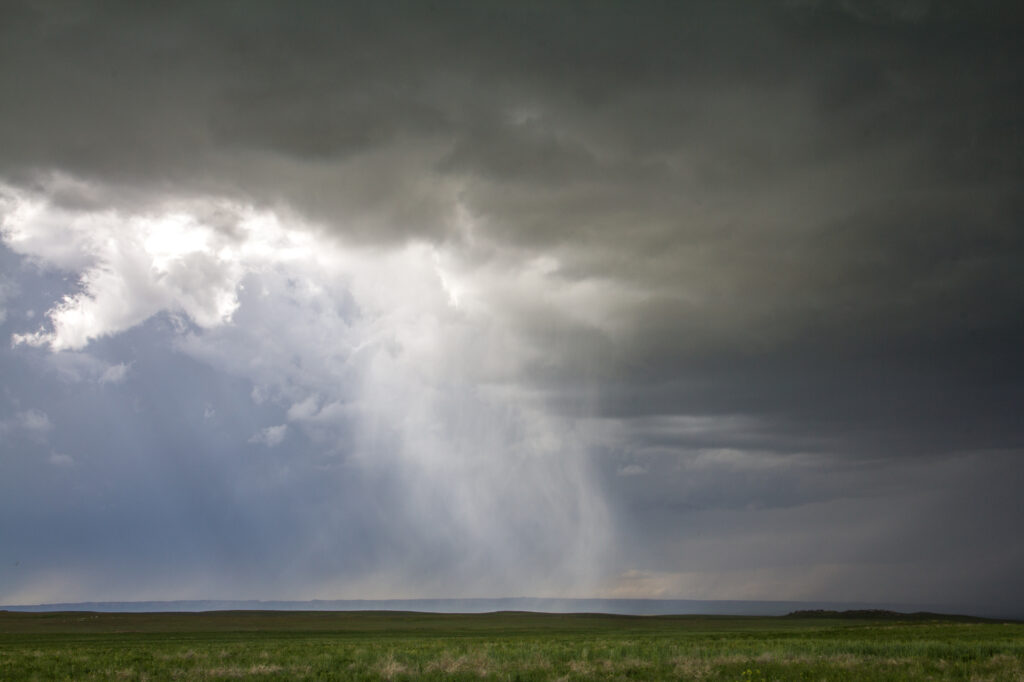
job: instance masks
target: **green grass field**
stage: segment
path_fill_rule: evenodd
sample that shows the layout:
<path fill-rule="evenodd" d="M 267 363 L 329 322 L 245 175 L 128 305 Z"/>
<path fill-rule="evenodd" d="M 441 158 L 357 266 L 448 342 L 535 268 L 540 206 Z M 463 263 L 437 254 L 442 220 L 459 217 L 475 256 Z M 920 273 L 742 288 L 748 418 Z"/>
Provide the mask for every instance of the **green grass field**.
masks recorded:
<path fill-rule="evenodd" d="M 257 679 L 320 680 L 423 679 L 578 680 L 586 679 L 815 680 L 1024 680 L 1024 624 L 984 622 L 969 619 L 796 617 L 762 618 L 690 616 L 650 617 L 516 613 L 457 615 L 386 612 L 241 612 L 132 614 L 0 612 L 0 680 L 74 680 Z"/>

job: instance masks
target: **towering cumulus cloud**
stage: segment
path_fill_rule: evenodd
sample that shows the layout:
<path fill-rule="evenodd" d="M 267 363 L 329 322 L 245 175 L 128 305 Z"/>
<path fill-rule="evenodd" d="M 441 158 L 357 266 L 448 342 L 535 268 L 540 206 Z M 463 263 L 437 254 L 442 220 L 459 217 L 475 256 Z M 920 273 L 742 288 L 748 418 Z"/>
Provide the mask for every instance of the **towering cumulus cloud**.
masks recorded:
<path fill-rule="evenodd" d="M 180 2 L 175 4 L 9 0 L 0 6 L 0 543 L 12 566 L 0 571 L 0 602 L 189 597 L 590 596 L 792 599 L 907 603 L 1022 615 L 1024 428 L 1023 133 L 1024 90 L 1019 13 L 996 2 L 792 0 L 753 2 Z"/>

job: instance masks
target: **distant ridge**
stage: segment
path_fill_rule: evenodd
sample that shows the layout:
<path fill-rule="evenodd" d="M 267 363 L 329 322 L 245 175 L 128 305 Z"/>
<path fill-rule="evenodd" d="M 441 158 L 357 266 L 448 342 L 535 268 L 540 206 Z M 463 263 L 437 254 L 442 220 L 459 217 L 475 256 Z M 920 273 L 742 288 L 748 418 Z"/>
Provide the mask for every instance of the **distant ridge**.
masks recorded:
<path fill-rule="evenodd" d="M 1000 609 L 954 605 L 862 603 L 788 601 L 767 601 L 659 599 L 560 599 L 511 597 L 507 598 L 286 601 L 282 600 L 195 600 L 159 601 L 85 602 L 0 606 L 2 610 L 29 612 L 64 611 L 129 612 L 183 612 L 237 610 L 342 611 L 360 610 L 413 611 L 444 613 L 479 613 L 499 611 L 526 611 L 556 613 L 602 613 L 632 615 L 723 615 L 782 616 L 795 613 L 811 617 L 859 617 L 847 614 L 891 613 L 906 618 L 909 613 L 959 613 L 992 618 L 1023 618 L 1024 614 L 1007 612 Z"/>
<path fill-rule="evenodd" d="M 850 619 L 916 621 L 936 621 L 977 622 L 998 622 L 1006 619 L 996 619 L 977 616 L 929 612 L 930 611 L 900 612 L 882 609 L 861 609 L 840 611 L 824 609 L 814 609 L 810 610 L 799 610 L 788 613 L 785 617 L 805 618 Z"/>

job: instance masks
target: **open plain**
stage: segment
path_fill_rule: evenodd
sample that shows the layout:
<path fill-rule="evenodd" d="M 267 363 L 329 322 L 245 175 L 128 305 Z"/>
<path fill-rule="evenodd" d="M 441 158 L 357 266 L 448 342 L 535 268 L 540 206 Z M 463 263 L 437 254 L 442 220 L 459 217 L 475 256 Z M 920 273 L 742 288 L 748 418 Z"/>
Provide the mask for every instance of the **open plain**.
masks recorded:
<path fill-rule="evenodd" d="M 804 614 L 784 617 L 638 616 L 507 612 L 468 615 L 397 612 L 229 612 L 128 614 L 83 612 L 31 613 L 0 612 L 0 680 L 167 680 L 174 679 L 405 680 L 418 679 L 573 680 L 599 679 L 794 680 L 1024 680 L 1024 624 L 927 615 L 867 614 Z"/>

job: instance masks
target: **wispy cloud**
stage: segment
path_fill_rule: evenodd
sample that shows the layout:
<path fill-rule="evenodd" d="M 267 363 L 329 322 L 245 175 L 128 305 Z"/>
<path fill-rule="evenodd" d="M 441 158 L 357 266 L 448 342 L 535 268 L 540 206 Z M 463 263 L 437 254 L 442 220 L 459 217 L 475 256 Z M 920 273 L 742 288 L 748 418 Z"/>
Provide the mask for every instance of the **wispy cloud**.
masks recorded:
<path fill-rule="evenodd" d="M 267 427 L 261 430 L 249 439 L 249 443 L 259 443 L 271 448 L 280 445 L 284 440 L 288 431 L 288 427 L 285 423 L 280 425 Z"/>
<path fill-rule="evenodd" d="M 32 409 L 15 412 L 11 417 L 0 422 L 0 430 L 7 431 L 21 431 L 38 437 L 42 437 L 53 429 L 53 424 L 47 414 L 40 410 Z"/>

